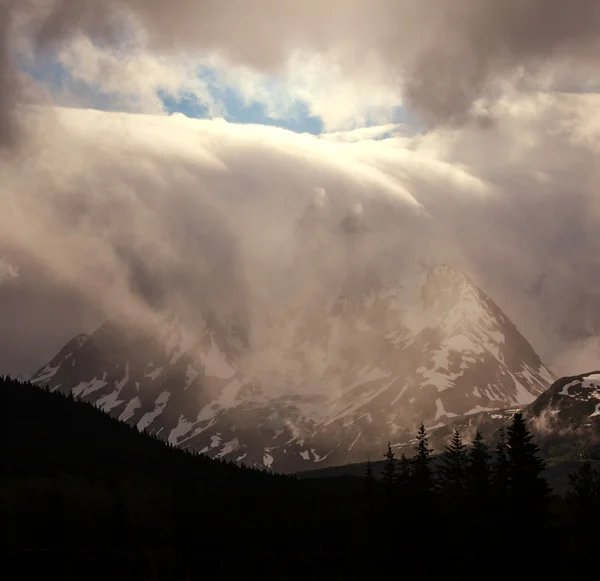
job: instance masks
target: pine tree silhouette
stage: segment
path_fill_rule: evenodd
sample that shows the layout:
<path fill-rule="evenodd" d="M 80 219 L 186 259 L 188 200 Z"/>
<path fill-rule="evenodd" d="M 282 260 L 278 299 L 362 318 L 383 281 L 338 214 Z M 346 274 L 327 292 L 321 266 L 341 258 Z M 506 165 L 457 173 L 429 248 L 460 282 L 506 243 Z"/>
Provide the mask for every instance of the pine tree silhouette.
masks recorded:
<path fill-rule="evenodd" d="M 570 488 L 567 497 L 577 517 L 582 517 L 590 519 L 599 514 L 600 510 L 600 471 L 594 467 L 589 459 L 586 459 L 577 470 L 569 474 Z"/>
<path fill-rule="evenodd" d="M 467 484 L 467 450 L 466 446 L 463 442 L 459 431 L 455 428 L 450 442 L 445 448 L 441 456 L 441 464 L 439 468 L 439 484 L 443 495 L 451 499 L 455 502 L 461 502 L 465 495 Z"/>
<path fill-rule="evenodd" d="M 373 478 L 372 464 L 370 460 L 371 459 L 368 459 L 366 464 L 365 471 L 365 477 L 366 481 L 372 481 L 374 477 Z"/>
<path fill-rule="evenodd" d="M 583 572 L 591 570 L 597 566 L 597 549 L 600 538 L 598 528 L 594 526 L 600 516 L 600 472 L 592 462 L 592 457 L 587 456 L 578 468 L 569 475 L 570 489 L 567 494 L 568 506 L 571 510 L 574 526 L 570 535 L 574 544 L 577 548 L 577 556 L 578 564 Z"/>
<path fill-rule="evenodd" d="M 495 457 L 492 469 L 492 486 L 493 496 L 499 508 L 505 503 L 508 497 L 510 484 L 509 478 L 510 466 L 509 468 L 508 447 L 506 435 L 504 428 L 500 428 L 499 433 L 499 438 L 495 450 Z"/>
<path fill-rule="evenodd" d="M 411 461 L 406 457 L 405 452 L 401 454 L 399 465 L 400 464 L 397 477 L 397 482 L 400 488 L 402 494 L 405 495 L 408 493 L 411 482 Z"/>
<path fill-rule="evenodd" d="M 365 474 L 364 478 L 365 482 L 365 490 L 368 496 L 371 497 L 373 492 L 374 478 L 371 461 L 368 458 L 365 470 Z"/>
<path fill-rule="evenodd" d="M 372 465 L 369 457 L 365 469 L 364 481 L 366 500 L 365 507 L 366 505 L 366 516 L 369 526 L 376 517 L 374 508 L 375 509 L 376 504 L 375 499 L 375 478 L 373 474 Z"/>
<path fill-rule="evenodd" d="M 468 455 L 468 465 L 467 469 L 468 477 L 467 483 L 469 495 L 473 497 L 476 501 L 480 502 L 486 499 L 489 493 L 491 476 L 490 457 L 489 446 L 485 443 L 484 438 L 481 432 L 477 429 L 473 442 L 472 447 Z"/>
<path fill-rule="evenodd" d="M 541 476 L 547 464 L 539 455 L 540 450 L 528 429 L 522 413 L 516 413 L 513 418 L 513 422 L 508 429 L 507 438 L 509 470 L 510 496 L 514 505 L 518 508 L 526 507 L 530 510 L 535 506 L 539 508 L 550 492 L 547 481 Z"/>
<path fill-rule="evenodd" d="M 434 481 L 430 456 L 433 451 L 428 445 L 428 440 L 424 424 L 421 423 L 417 435 L 417 443 L 415 447 L 416 454 L 413 459 L 413 464 L 412 479 L 415 493 L 419 495 L 428 495 L 433 492 L 434 486 Z"/>
<path fill-rule="evenodd" d="M 390 496 L 393 494 L 393 490 L 397 475 L 396 470 L 396 461 L 394 453 L 391 448 L 391 444 L 392 443 L 388 442 L 387 451 L 384 455 L 385 461 L 383 469 L 383 480 L 388 496 Z"/>

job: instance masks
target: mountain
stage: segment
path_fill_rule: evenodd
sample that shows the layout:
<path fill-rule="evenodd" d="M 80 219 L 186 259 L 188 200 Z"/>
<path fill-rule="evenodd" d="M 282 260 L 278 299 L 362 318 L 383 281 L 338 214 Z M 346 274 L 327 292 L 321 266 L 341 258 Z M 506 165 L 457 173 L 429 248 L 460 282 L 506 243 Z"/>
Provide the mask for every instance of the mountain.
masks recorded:
<path fill-rule="evenodd" d="M 421 420 L 432 430 L 457 417 L 532 403 L 554 380 L 531 346 L 499 307 L 465 275 L 448 265 L 408 268 L 398 284 L 388 286 L 370 272 L 347 280 L 335 297 L 249 317 L 226 317 L 208 313 L 192 328 L 179 318 L 166 316 L 151 333 L 125 321 L 109 321 L 92 334 L 77 336 L 31 379 L 32 383 L 71 394 L 174 444 L 254 466 L 272 467 L 283 472 L 363 460 L 369 455 L 378 455 L 389 439 L 395 442 L 408 441 Z"/>
<path fill-rule="evenodd" d="M 579 375 L 561 378 L 526 408 L 526 414 L 537 420 L 539 431 L 544 427 L 548 431 L 590 428 L 596 433 L 600 427 L 600 370 Z"/>
<path fill-rule="evenodd" d="M 457 419 L 445 426 L 431 432 L 432 443 L 439 449 L 447 440 L 453 430 L 458 429 L 467 441 L 470 441 L 478 428 L 489 439 L 493 439 L 501 427 L 507 427 L 516 411 L 522 412 L 536 438 L 545 457 L 552 463 L 560 460 L 573 459 L 596 449 L 600 443 L 600 371 L 594 371 L 574 376 L 562 377 L 556 381 L 532 403 L 523 407 L 481 413 Z"/>
<path fill-rule="evenodd" d="M 506 409 L 481 412 L 456 418 L 447 424 L 429 431 L 428 440 L 435 453 L 441 453 L 455 429 L 459 430 L 465 442 L 470 443 L 479 429 L 493 449 L 501 427 L 507 430 L 515 413 L 522 412 L 548 465 L 546 475 L 556 493 L 563 493 L 568 487 L 568 474 L 577 467 L 582 457 L 600 453 L 600 370 L 574 376 L 562 377 L 556 381 L 532 403 L 526 406 L 518 406 Z M 364 474 L 365 463 L 357 463 L 348 465 L 308 471 L 302 474 L 303 477 L 357 476 Z M 396 456 L 403 452 L 410 457 L 413 453 L 414 439 L 395 445 Z M 374 464 L 376 473 L 381 468 Z"/>

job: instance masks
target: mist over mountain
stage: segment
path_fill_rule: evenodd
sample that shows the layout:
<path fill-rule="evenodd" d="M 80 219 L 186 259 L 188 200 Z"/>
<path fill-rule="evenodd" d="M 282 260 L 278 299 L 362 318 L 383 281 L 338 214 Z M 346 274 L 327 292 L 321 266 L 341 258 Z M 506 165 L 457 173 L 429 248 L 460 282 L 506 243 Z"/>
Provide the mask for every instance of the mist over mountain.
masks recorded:
<path fill-rule="evenodd" d="M 420 420 L 432 430 L 455 417 L 532 402 L 554 379 L 539 357 L 498 306 L 459 271 L 448 265 L 430 266 L 418 263 L 406 266 L 395 286 L 384 285 L 373 271 L 352 269 L 347 279 L 338 281 L 338 295 L 310 295 L 308 303 L 287 305 L 287 311 L 265 310 L 261 321 L 257 315 L 219 314 L 206 310 L 202 322 L 165 315 L 152 331 L 121 319 L 107 322 L 91 335 L 77 336 L 31 379 L 33 383 L 72 394 L 175 445 L 193 448 L 209 455 L 285 471 L 296 471 L 311 463 L 326 465 L 362 460 L 377 453 L 389 438 L 406 442 Z M 324 226 L 313 204 L 298 224 L 302 231 L 313 227 L 315 236 L 333 234 Z M 313 268 L 322 267 L 315 255 Z"/>

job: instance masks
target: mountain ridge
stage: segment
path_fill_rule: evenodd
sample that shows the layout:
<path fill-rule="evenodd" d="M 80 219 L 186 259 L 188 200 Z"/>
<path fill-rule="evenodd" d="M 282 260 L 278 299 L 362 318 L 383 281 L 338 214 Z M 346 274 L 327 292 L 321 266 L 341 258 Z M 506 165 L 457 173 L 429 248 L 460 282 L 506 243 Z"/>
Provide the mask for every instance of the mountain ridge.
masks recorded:
<path fill-rule="evenodd" d="M 552 382 L 552 376 L 531 347 L 497 305 L 463 274 L 447 264 L 419 270 L 413 278 L 408 277 L 395 287 L 372 283 L 357 292 L 343 292 L 331 304 L 301 309 L 294 314 L 271 322 L 276 330 L 256 351 L 267 365 L 248 365 L 253 330 L 207 315 L 202 328 L 188 329 L 176 318 L 168 318 L 154 335 L 133 332 L 114 320 L 106 323 L 89 336 L 78 335 L 30 380 L 96 403 L 101 409 L 180 446 L 189 446 L 208 455 L 291 472 L 307 464 L 331 465 L 365 457 L 388 440 L 407 440 L 417 417 L 432 429 L 458 416 L 532 402 Z"/>

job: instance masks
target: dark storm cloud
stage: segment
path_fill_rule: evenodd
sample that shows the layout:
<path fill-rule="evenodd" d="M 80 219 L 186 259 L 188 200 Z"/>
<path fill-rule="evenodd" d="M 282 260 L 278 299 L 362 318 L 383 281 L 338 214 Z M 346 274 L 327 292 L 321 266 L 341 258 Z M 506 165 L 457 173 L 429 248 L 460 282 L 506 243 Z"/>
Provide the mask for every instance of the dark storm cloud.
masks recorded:
<path fill-rule="evenodd" d="M 408 67 L 405 88 L 407 99 L 432 122 L 463 121 L 470 111 L 475 100 L 499 92 L 498 81 L 511 80 L 519 69 L 533 87 L 548 67 L 558 76 L 555 80 L 558 85 L 566 79 L 571 71 L 587 64 L 600 62 L 600 4 L 594 0 L 487 0 L 425 1 L 420 4 L 431 14 L 438 11 L 433 31 L 423 49 Z"/>

